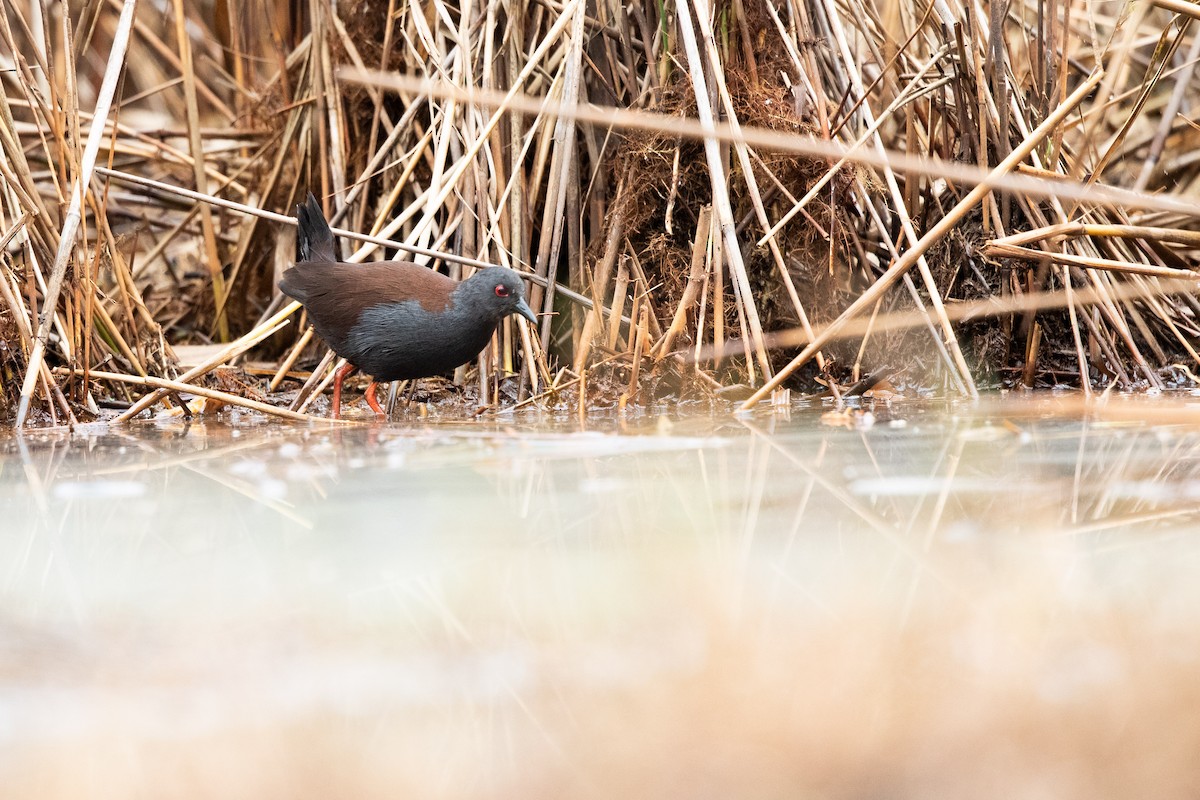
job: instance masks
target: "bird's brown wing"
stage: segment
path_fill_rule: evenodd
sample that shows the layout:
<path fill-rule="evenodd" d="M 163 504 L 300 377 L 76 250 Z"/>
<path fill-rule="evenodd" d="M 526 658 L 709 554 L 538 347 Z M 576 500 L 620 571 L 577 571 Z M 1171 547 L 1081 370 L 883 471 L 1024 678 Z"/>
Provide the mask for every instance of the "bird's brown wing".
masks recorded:
<path fill-rule="evenodd" d="M 425 310 L 435 313 L 445 310 L 450 303 L 450 295 L 457 286 L 457 282 L 428 268 L 409 262 L 384 261 L 360 264 L 317 262 L 301 262 L 285 272 L 279 284 L 280 291 L 304 304 L 317 331 L 336 352 L 344 345 L 352 329 L 365 309 L 381 305 L 415 300 Z"/>

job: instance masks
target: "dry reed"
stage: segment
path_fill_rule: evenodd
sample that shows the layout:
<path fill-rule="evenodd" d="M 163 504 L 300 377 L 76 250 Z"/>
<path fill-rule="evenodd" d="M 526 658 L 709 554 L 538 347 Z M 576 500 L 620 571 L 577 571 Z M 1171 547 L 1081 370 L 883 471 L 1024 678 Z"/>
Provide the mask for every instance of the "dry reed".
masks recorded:
<path fill-rule="evenodd" d="M 1182 284 L 1195 276 L 1200 84 L 1193 79 L 1200 48 L 1194 4 L 1167 0 L 1100 9 L 1088 4 L 846 3 L 683 0 L 668 4 L 527 0 L 493 3 L 250 0 L 140 5 L 133 0 L 90 0 L 79 6 L 12 0 L 0 6 L 0 229 L 6 247 L 0 263 L 0 420 L 19 425 L 69 424 L 119 411 L 123 421 L 165 402 L 176 379 L 204 394 L 213 367 L 254 358 L 271 405 L 302 407 L 335 366 L 274 283 L 294 253 L 288 211 L 311 189 L 342 230 L 349 261 L 404 255 L 459 277 L 481 264 L 502 263 L 530 274 L 532 302 L 547 313 L 538 332 L 508 322 L 472 369 L 455 373 L 467 400 L 482 406 L 551 402 L 559 385 L 585 387 L 581 407 L 712 396 L 722 384 L 752 386 L 747 408 L 780 387 L 839 393 L 884 370 L 895 387 L 970 394 L 999 385 L 1162 388 L 1189 382 L 1179 363 L 1196 365 L 1199 303 Z M 176 347 L 230 345 L 194 369 L 180 369 Z M 961 310 L 989 301 L 999 310 L 983 316 Z M 133 380 L 158 390 L 136 397 L 126 387 Z M 317 369 L 302 392 L 292 376 Z"/>

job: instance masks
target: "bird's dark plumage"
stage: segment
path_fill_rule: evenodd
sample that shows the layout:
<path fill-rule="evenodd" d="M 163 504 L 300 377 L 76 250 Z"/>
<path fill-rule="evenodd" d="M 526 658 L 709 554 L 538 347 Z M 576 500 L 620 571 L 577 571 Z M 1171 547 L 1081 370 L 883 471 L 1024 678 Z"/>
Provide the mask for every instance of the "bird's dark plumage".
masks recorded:
<path fill-rule="evenodd" d="M 336 262 L 336 257 L 333 236 L 322 210 L 315 196 L 310 192 L 305 203 L 296 207 L 298 222 L 298 262 Z"/>
<path fill-rule="evenodd" d="M 404 380 L 431 376 L 447 371 L 474 358 L 487 344 L 503 317 L 516 313 L 535 323 L 536 318 L 524 299 L 524 286 L 518 272 L 497 266 L 480 270 L 461 283 L 412 262 L 391 261 L 356 264 L 337 262 L 332 233 L 315 198 L 310 194 L 305 204 L 297 206 L 299 261 L 281 277 L 279 290 L 303 304 L 316 331 L 334 352 L 378 381 Z"/>

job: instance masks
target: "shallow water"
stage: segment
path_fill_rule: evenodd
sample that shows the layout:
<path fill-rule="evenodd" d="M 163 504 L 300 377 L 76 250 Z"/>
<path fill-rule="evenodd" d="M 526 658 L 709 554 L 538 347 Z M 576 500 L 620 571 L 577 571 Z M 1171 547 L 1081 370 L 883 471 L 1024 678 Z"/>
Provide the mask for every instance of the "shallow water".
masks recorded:
<path fill-rule="evenodd" d="M 548 419 L 532 416 L 327 429 L 283 426 L 248 417 L 207 423 L 168 422 L 0 438 L 0 785 L 24 797 L 511 797 L 548 796 L 931 797 L 1194 796 L 1200 784 L 1200 563 L 1200 403 L 1112 399 L 1105 407 L 1045 399 L 976 405 L 905 404 L 837 417 L 819 406 L 738 418 L 725 413 L 647 414 L 635 421 Z"/>

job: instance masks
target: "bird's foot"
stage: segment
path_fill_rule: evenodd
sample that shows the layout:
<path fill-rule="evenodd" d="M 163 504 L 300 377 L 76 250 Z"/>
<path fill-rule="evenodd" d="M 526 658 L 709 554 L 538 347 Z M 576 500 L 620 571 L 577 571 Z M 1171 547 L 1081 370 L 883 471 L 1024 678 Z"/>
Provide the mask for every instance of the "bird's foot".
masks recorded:
<path fill-rule="evenodd" d="M 378 418 L 382 419 L 386 419 L 386 414 L 376 398 L 376 392 L 377 384 L 375 381 L 371 381 L 368 386 L 365 394 L 365 398 L 369 406 L 375 413 Z"/>

